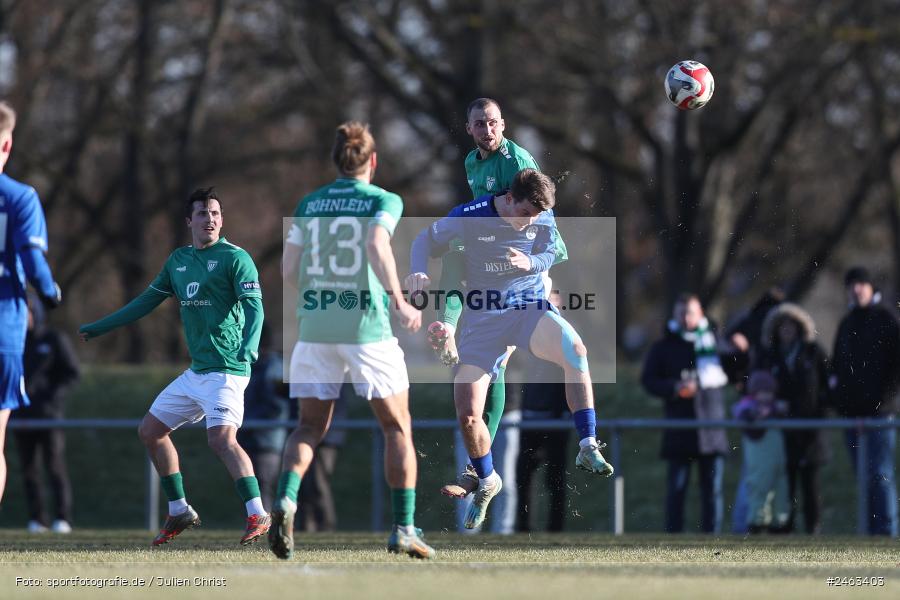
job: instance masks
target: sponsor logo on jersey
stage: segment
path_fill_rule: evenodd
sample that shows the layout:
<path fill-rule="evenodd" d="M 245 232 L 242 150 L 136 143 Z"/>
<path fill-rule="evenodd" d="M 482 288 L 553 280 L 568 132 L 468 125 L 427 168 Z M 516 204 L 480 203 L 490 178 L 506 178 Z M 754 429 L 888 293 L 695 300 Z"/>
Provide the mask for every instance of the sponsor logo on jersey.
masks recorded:
<path fill-rule="evenodd" d="M 176 268 L 176 271 L 181 272 L 185 272 L 187 268 L 186 266 L 180 266 Z"/>
<path fill-rule="evenodd" d="M 494 242 L 496 240 L 496 236 L 494 235 L 490 235 L 492 236 L 479 236 L 477 239 L 480 241 L 490 243 L 490 242 Z"/>
<path fill-rule="evenodd" d="M 214 407 L 214 410 L 220 413 L 226 414 L 229 412 L 229 408 L 220 406 L 216 406 L 218 407 Z"/>
<path fill-rule="evenodd" d="M 537 232 L 537 227 L 533 225 L 529 226 L 526 230 L 525 235 L 528 240 L 533 240 L 536 238 Z"/>
<path fill-rule="evenodd" d="M 484 271 L 489 272 L 500 273 L 510 271 L 515 269 L 511 262 L 507 261 L 503 262 L 484 262 Z"/>
<path fill-rule="evenodd" d="M 199 282 L 190 282 L 186 288 L 186 294 L 188 299 L 192 298 L 198 293 L 200 285 Z"/>
<path fill-rule="evenodd" d="M 197 307 L 208 306 L 212 306 L 212 302 L 207 299 L 199 299 L 195 300 L 180 300 L 180 306 L 184 307 L 189 306 Z"/>
<path fill-rule="evenodd" d="M 218 260 L 209 260 L 207 264 L 208 271 L 211 272 L 215 269 L 218 264 Z"/>
<path fill-rule="evenodd" d="M 256 290 L 260 289 L 260 283 L 255 281 L 251 281 L 249 282 L 241 282 L 240 287 L 244 290 Z"/>
<path fill-rule="evenodd" d="M 496 183 L 496 179 L 491 176 L 487 176 L 485 186 L 488 191 L 493 190 L 494 186 Z"/>

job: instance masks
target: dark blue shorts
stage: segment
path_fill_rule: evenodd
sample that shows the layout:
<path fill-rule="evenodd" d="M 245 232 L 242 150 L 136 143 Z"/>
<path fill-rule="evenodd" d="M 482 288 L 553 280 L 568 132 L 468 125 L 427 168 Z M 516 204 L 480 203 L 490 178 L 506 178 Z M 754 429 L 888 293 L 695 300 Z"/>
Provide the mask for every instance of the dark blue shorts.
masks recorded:
<path fill-rule="evenodd" d="M 22 355 L 18 353 L 0 353 L 0 410 L 7 409 L 17 409 L 30 405 L 29 400 L 25 391 L 24 374 Z"/>
<path fill-rule="evenodd" d="M 531 337 L 540 319 L 549 311 L 557 311 L 548 302 L 524 303 L 521 308 L 509 308 L 501 310 L 483 311 L 467 310 L 458 343 L 460 363 L 479 367 L 491 376 L 491 381 L 495 379 L 500 365 L 506 356 L 507 346 L 515 346 L 521 350 L 528 351 Z"/>

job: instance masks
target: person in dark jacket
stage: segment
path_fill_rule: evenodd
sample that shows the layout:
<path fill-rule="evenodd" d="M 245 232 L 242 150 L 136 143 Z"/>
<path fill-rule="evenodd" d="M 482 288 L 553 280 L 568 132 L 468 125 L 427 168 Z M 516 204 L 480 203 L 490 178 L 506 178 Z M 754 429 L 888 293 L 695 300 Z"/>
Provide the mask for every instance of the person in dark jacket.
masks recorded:
<path fill-rule="evenodd" d="M 674 303 L 672 320 L 668 323 L 664 336 L 652 346 L 645 360 L 641 381 L 647 392 L 663 400 L 665 418 L 675 420 L 726 419 L 723 392 L 729 380 L 722 365 L 732 357 L 720 354 L 718 340 L 714 329 L 704 315 L 700 301 L 696 295 L 683 295 Z M 720 533 L 723 513 L 722 479 L 724 467 L 724 455 L 730 450 L 724 429 L 670 429 L 663 432 L 661 456 L 668 461 L 666 515 L 665 529 L 668 533 L 684 531 L 684 502 L 692 464 L 696 463 L 699 471 L 701 495 L 701 530 L 710 533 Z"/>
<path fill-rule="evenodd" d="M 845 287 L 851 307 L 841 322 L 835 338 L 830 385 L 834 406 L 840 416 L 853 418 L 895 418 L 897 411 L 898 378 L 900 378 L 900 326 L 894 314 L 880 303 L 880 296 L 867 269 L 855 266 L 845 274 Z M 869 534 L 898 536 L 898 510 L 894 458 L 896 443 L 896 428 L 867 430 L 867 463 Z M 847 430 L 846 437 L 853 467 L 857 466 L 856 453 L 859 433 L 855 430 Z"/>
<path fill-rule="evenodd" d="M 244 394 L 244 420 L 288 420 L 291 401 L 288 395 L 288 384 L 283 381 L 283 355 L 272 348 L 271 329 L 264 323 L 260 337 L 260 355 L 257 361 L 251 365 L 250 379 Z M 243 428 L 238 430 L 237 440 L 247 453 L 250 459 L 259 484 L 261 501 L 267 511 L 271 509 L 274 490 L 280 472 L 282 451 L 287 435 L 287 428 L 281 427 L 258 429 Z"/>
<path fill-rule="evenodd" d="M 529 532 L 534 530 L 536 495 L 533 483 L 533 475 L 541 465 L 545 466 L 546 477 L 545 482 L 548 495 L 547 517 L 547 531 L 558 532 L 563 530 L 566 508 L 566 458 L 570 436 L 568 428 L 557 430 L 522 430 L 520 438 L 520 449 L 516 469 L 516 481 L 519 488 L 516 527 L 517 532 Z M 563 370 L 555 364 L 532 357 L 528 364 L 528 382 L 524 387 L 522 397 L 522 421 L 568 419 L 570 414 L 565 394 L 565 375 Z"/>
<path fill-rule="evenodd" d="M 763 363 L 777 381 L 776 395 L 787 403 L 787 418 L 808 419 L 824 418 L 827 398 L 828 363 L 825 351 L 816 341 L 816 328 L 812 317 L 796 304 L 783 303 L 769 313 L 764 323 L 762 337 L 764 354 Z M 806 534 L 818 534 L 821 528 L 821 494 L 819 482 L 819 469 L 829 458 L 828 447 L 822 429 L 786 430 L 784 434 L 787 452 L 787 472 L 792 509 L 787 529 L 793 531 L 798 504 L 797 479 L 803 494 L 803 513 Z"/>
<path fill-rule="evenodd" d="M 25 494 L 29 512 L 28 530 L 33 533 L 47 532 L 48 527 L 57 533 L 71 533 L 72 513 L 72 491 L 65 459 L 65 435 L 61 429 L 15 429 L 15 436 L 23 477 Z M 27 393 L 32 404 L 14 412 L 14 419 L 62 419 L 64 415 L 65 394 L 79 377 L 79 365 L 70 341 L 64 334 L 47 326 L 43 304 L 35 297 L 29 297 L 29 319 L 23 360 Z M 47 472 L 54 497 L 53 520 L 49 519 L 46 508 L 41 468 L 42 462 Z"/>

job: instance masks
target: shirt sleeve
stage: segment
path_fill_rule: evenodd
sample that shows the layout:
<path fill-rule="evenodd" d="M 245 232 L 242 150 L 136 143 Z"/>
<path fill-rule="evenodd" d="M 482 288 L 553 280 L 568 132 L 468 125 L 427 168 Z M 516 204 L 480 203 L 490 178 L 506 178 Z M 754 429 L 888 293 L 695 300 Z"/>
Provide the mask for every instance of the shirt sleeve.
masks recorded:
<path fill-rule="evenodd" d="M 170 255 L 160 272 L 148 286 L 151 289 L 166 296 L 170 296 L 174 295 L 174 289 L 172 285 L 168 267 L 171 260 L 171 255 Z"/>
<path fill-rule="evenodd" d="M 33 187 L 28 190 L 15 205 L 16 209 L 15 216 L 15 226 L 12 233 L 14 246 L 18 252 L 30 247 L 37 248 L 44 252 L 48 251 L 47 228 L 44 213 L 37 194 Z"/>
<path fill-rule="evenodd" d="M 556 246 L 555 241 L 558 236 L 554 217 L 549 213 L 543 227 L 539 227 L 534 243 L 532 247 L 531 262 L 532 266 L 531 273 L 539 273 L 547 271 L 554 263 L 556 255 Z"/>
<path fill-rule="evenodd" d="M 439 255 L 439 250 L 448 250 L 448 245 L 452 240 L 463 237 L 464 230 L 460 207 L 455 207 L 448 216 L 437 221 L 418 235 L 412 244 L 410 262 L 412 273 L 427 273 L 428 257 Z"/>
<path fill-rule="evenodd" d="M 395 194 L 388 194 L 379 200 L 375 213 L 371 218 L 368 225 L 370 228 L 375 225 L 380 225 L 384 227 L 392 237 L 403 211 L 403 203 L 401 197 Z"/>
<path fill-rule="evenodd" d="M 287 234 L 285 242 L 292 245 L 299 246 L 303 246 L 304 237 L 303 234 L 303 226 L 302 221 L 299 215 L 300 210 L 300 206 L 299 204 L 292 217 L 292 222 Z"/>
<path fill-rule="evenodd" d="M 261 287 L 260 287 L 258 271 L 250 255 L 244 251 L 235 254 L 233 277 L 234 293 L 239 300 L 251 297 L 262 298 Z"/>

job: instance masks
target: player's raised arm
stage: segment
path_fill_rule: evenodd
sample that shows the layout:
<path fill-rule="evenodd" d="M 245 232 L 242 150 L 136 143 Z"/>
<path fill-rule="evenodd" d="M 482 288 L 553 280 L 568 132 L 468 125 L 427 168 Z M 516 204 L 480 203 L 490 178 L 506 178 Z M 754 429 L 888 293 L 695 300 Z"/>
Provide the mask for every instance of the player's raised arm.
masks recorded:
<path fill-rule="evenodd" d="M 85 341 L 105 334 L 112 330 L 138 320 L 151 312 L 168 297 L 173 295 L 167 270 L 165 266 L 161 272 L 145 291 L 120 309 L 97 321 L 82 325 L 79 329 L 79 335 Z"/>
<path fill-rule="evenodd" d="M 422 291 L 430 282 L 428 275 L 428 258 L 440 256 L 448 251 L 450 242 L 463 236 L 461 216 L 461 212 L 457 207 L 452 210 L 448 216 L 439 220 L 420 232 L 413 242 L 410 252 L 410 268 L 411 274 L 407 276 L 405 283 L 411 292 Z"/>

